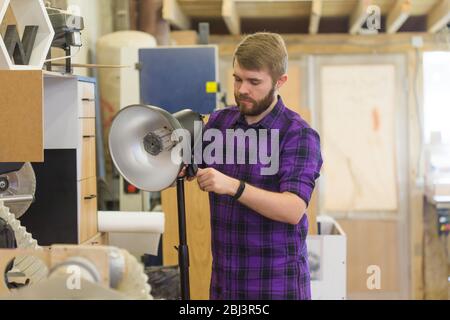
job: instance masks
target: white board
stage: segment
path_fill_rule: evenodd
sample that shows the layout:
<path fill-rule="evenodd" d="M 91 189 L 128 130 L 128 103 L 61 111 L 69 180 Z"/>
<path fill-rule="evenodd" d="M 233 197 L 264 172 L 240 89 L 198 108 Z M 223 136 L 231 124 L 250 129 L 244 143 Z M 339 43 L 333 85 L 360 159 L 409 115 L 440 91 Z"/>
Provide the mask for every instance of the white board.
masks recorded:
<path fill-rule="evenodd" d="M 322 134 L 324 165 L 323 171 L 324 191 L 324 209 L 329 212 L 350 211 L 397 211 L 395 124 L 395 105 L 396 73 L 395 66 L 390 64 L 380 64 L 376 65 L 355 65 L 321 66 Z"/>

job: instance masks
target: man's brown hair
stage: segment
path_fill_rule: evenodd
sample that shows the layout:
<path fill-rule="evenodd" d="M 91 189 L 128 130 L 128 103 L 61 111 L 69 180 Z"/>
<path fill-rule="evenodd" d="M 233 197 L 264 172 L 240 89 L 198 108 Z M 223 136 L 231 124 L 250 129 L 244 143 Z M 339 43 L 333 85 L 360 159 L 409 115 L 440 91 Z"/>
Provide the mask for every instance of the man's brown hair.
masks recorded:
<path fill-rule="evenodd" d="M 288 55 L 285 43 L 282 37 L 278 34 L 266 32 L 259 32 L 247 36 L 240 42 L 234 54 L 233 65 L 238 62 L 241 67 L 248 70 L 259 70 L 268 69 L 274 83 L 278 80 L 278 78 L 287 72 L 288 62 Z"/>

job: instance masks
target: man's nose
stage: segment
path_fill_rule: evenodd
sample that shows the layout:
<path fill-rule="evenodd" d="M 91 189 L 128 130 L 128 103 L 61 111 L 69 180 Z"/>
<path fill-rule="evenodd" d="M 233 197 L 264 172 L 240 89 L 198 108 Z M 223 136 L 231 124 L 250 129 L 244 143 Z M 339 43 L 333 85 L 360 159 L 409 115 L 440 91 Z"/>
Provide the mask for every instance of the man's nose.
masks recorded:
<path fill-rule="evenodd" d="M 250 91 L 249 90 L 249 85 L 244 82 L 242 83 L 241 83 L 238 89 L 239 94 L 244 95 L 248 95 Z"/>

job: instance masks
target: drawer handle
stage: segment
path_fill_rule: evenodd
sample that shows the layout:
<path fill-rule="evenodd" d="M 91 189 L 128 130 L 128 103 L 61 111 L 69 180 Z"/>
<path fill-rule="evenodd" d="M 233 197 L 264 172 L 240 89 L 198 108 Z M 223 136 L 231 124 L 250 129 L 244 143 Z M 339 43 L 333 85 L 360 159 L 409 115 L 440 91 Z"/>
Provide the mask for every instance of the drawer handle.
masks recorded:
<path fill-rule="evenodd" d="M 94 102 L 95 100 L 96 99 L 86 98 L 82 98 L 82 101 L 85 102 Z"/>
<path fill-rule="evenodd" d="M 96 136 L 94 135 L 83 135 L 83 138 L 93 138 Z"/>
<path fill-rule="evenodd" d="M 91 200 L 96 198 L 97 196 L 93 194 L 93 195 L 88 196 L 84 197 L 84 200 Z"/>

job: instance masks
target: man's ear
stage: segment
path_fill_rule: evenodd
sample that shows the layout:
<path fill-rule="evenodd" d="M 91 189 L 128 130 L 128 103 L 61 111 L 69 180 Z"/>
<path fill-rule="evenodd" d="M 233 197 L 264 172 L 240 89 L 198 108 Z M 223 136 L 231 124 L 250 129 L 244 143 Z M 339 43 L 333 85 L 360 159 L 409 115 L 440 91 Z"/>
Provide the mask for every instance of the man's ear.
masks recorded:
<path fill-rule="evenodd" d="M 277 90 L 278 90 L 285 84 L 288 79 L 288 75 L 287 74 L 283 74 L 278 80 L 276 86 Z"/>

